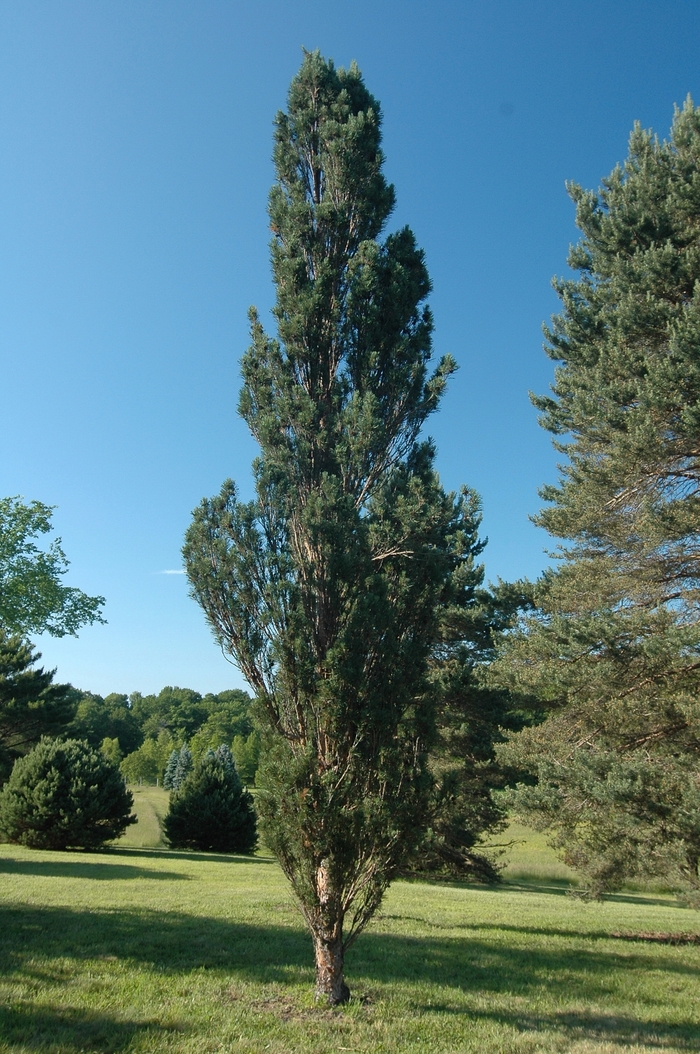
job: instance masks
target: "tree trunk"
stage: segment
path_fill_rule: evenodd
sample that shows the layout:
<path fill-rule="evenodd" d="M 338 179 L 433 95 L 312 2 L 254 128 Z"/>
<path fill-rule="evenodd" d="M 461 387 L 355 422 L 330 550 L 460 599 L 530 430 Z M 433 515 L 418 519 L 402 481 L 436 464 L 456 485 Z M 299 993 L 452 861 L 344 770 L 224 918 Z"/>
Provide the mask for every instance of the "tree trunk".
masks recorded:
<path fill-rule="evenodd" d="M 316 1001 L 324 1000 L 331 1006 L 344 1004 L 349 1000 L 350 992 L 344 981 L 343 971 L 344 961 L 343 938 L 343 913 L 340 907 L 338 891 L 335 887 L 332 872 L 328 865 L 328 861 L 324 860 L 316 870 L 316 890 L 318 897 L 318 909 L 311 925 L 316 963 Z"/>
<path fill-rule="evenodd" d="M 332 1006 L 343 1004 L 349 1000 L 350 992 L 344 980 L 343 972 L 344 960 L 342 941 L 342 935 L 329 938 L 322 934 L 314 934 L 314 947 L 316 963 L 316 999 L 325 1001 Z"/>

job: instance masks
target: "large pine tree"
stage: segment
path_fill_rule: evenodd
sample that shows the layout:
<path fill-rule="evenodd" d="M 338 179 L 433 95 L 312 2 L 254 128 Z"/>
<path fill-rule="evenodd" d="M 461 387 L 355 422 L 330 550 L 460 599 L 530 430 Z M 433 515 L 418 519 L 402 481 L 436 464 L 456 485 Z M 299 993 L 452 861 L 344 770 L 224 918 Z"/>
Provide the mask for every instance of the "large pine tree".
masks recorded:
<path fill-rule="evenodd" d="M 434 732 L 433 692 L 427 670 L 442 605 L 467 602 L 474 584 L 473 498 L 445 494 L 433 469 L 433 444 L 418 438 L 427 416 L 435 410 L 454 363 L 446 357 L 430 372 L 432 318 L 425 302 L 431 286 L 422 255 L 409 228 L 380 237 L 394 205 L 394 192 L 382 174 L 379 105 L 367 90 L 357 68 L 338 69 L 315 53 L 307 55 L 289 90 L 288 111 L 277 115 L 274 157 L 277 175 L 269 206 L 279 339 L 269 337 L 252 311 L 252 345 L 244 357 L 240 410 L 261 450 L 254 464 L 256 498 L 241 504 L 232 481 L 197 509 L 183 548 L 189 580 L 221 646 L 231 655 L 258 696 L 265 735 L 256 800 L 263 836 L 278 858 L 295 892 L 315 943 L 318 996 L 336 1004 L 349 998 L 342 971 L 345 952 L 376 910 L 389 883 L 422 831 L 430 782 L 426 760 Z"/>
<path fill-rule="evenodd" d="M 8 779 L 15 761 L 34 747 L 43 735 L 58 735 L 66 733 L 75 713 L 80 694 L 68 684 L 53 684 L 54 671 L 35 667 L 42 655 L 34 651 L 32 645 L 20 637 L 9 634 L 0 626 L 0 785 Z"/>
<path fill-rule="evenodd" d="M 570 185 L 583 238 L 570 252 L 569 265 L 579 275 L 555 283 L 564 308 L 549 330 L 547 351 L 558 364 L 552 396 L 536 399 L 543 421 L 568 457 L 559 485 L 544 488 L 548 505 L 539 521 L 562 545 L 557 569 L 547 573 L 536 587 L 537 609 L 509 639 L 496 671 L 499 682 L 534 694 L 551 709 L 548 720 L 515 740 L 508 756 L 536 776 L 538 785 L 520 788 L 519 803 L 532 820 L 552 830 L 557 842 L 598 891 L 633 873 L 673 874 L 680 882 L 697 888 L 700 853 L 700 327 L 700 113 L 690 101 L 675 115 L 670 140 L 663 142 L 636 126 L 625 165 L 617 167 L 596 194 Z"/>

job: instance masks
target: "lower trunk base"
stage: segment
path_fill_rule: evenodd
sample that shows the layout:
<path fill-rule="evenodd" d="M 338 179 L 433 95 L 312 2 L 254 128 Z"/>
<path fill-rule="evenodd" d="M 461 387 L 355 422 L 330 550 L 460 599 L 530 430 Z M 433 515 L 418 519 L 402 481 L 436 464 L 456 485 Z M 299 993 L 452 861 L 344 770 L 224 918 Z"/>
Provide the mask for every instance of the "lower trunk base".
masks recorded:
<path fill-rule="evenodd" d="M 337 1006 L 345 1004 L 350 1001 L 350 991 L 347 985 L 342 981 L 339 986 L 335 987 L 333 991 L 329 992 L 317 985 L 316 988 L 315 997 L 317 1002 L 324 1002 L 329 1006 Z"/>
<path fill-rule="evenodd" d="M 341 1005 L 348 1002 L 351 992 L 345 983 L 343 973 L 344 958 L 341 939 L 328 942 L 316 940 L 315 945 L 316 969 L 316 1000 L 325 1002 L 331 1006 Z"/>

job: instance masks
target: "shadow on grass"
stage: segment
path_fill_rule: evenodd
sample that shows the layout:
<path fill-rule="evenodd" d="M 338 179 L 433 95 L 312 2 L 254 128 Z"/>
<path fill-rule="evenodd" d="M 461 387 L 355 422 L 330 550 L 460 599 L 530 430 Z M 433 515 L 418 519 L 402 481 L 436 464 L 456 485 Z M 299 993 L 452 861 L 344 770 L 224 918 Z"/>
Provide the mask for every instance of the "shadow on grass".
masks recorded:
<path fill-rule="evenodd" d="M 499 943 L 475 931 L 463 937 L 416 937 L 368 932 L 352 951 L 348 965 L 350 978 L 357 986 L 393 983 L 407 985 L 407 997 L 422 1001 L 428 997 L 420 986 L 430 985 L 439 1002 L 413 1006 L 419 1013 L 464 1015 L 466 1019 L 478 1017 L 525 1032 L 563 1033 L 572 1040 L 604 1038 L 626 1046 L 642 1042 L 650 1048 L 700 1049 L 700 1021 L 695 1019 L 672 1023 L 665 1021 L 665 993 L 700 978 L 700 968 L 688 960 L 688 949 L 669 949 L 660 957 L 656 949 L 628 944 L 623 948 L 547 946 L 547 933 L 538 929 L 524 944 Z M 179 976 L 195 970 L 214 970 L 227 980 L 284 985 L 292 980 L 312 983 L 312 957 L 309 937 L 296 925 L 263 925 L 155 910 L 76 910 L 66 907 L 0 906 L 0 974 L 40 985 L 75 986 L 82 972 L 95 970 L 96 961 L 118 959 L 164 975 Z M 643 1020 L 602 1010 L 624 1000 L 624 976 L 643 977 L 653 971 L 654 981 L 635 1000 L 646 1000 Z M 570 1002 L 591 1007 L 590 1011 L 527 1013 L 526 1006 L 540 1002 L 544 985 L 552 1007 L 560 1008 Z M 82 1044 L 89 1050 L 121 1050 L 95 1044 Z M 35 1024 L 29 1012 L 25 1042 Z M 28 1050 L 50 1049 L 30 1044 Z M 514 998 L 520 1006 L 511 1009 Z"/>
<path fill-rule="evenodd" d="M 12 1006 L 0 1006 L 0 1035 L 6 1044 L 18 1044 L 17 1049 L 28 1051 L 61 1051 L 61 1054 L 83 1054 L 87 1051 L 98 1051 L 102 1054 L 116 1054 L 129 1048 L 134 1038 L 146 1035 L 153 1038 L 155 1050 L 161 1039 L 174 1030 L 152 1022 L 133 1022 L 120 1020 L 108 1014 L 71 1008 L 56 1009 L 39 1005 L 16 1004 Z"/>
<path fill-rule="evenodd" d="M 586 1013 L 557 1013 L 541 1015 L 476 1011 L 469 1014 L 470 1018 L 500 1025 L 509 1029 L 515 1028 L 522 1033 L 550 1034 L 556 1032 L 563 1036 L 568 1045 L 576 1042 L 603 1043 L 605 1051 L 609 1049 L 608 1044 L 646 1050 L 697 1051 L 700 1032 L 697 1021 L 688 1021 L 676 1025 L 660 1020 L 640 1020 L 627 1015 Z M 432 1003 L 424 1010 L 450 1014 L 464 1013 L 450 1006 Z"/>
<path fill-rule="evenodd" d="M 512 877 L 505 875 L 500 882 L 490 883 L 481 883 L 468 879 L 462 879 L 425 874 L 401 875 L 401 881 L 411 884 L 423 883 L 431 886 L 467 890 L 471 892 L 510 893 L 514 892 L 540 894 L 588 900 L 576 878 L 559 877 L 555 878 L 549 877 L 543 878 L 541 874 L 522 872 Z M 617 892 L 606 893 L 602 895 L 599 902 L 625 903 L 685 908 L 679 897 L 679 891 L 670 887 L 652 890 L 630 885 Z"/>
<path fill-rule="evenodd" d="M 581 888 L 574 879 L 562 878 L 543 878 L 537 875 L 524 873 L 512 878 L 504 877 L 502 881 L 489 884 L 476 882 L 472 880 L 438 877 L 427 875 L 403 875 L 400 880 L 409 884 L 423 883 L 431 886 L 467 890 L 471 892 L 510 893 L 514 892 L 539 894 L 586 899 Z M 625 889 L 620 891 L 603 894 L 600 900 L 604 902 L 612 902 L 662 906 L 683 906 L 677 899 L 677 892 L 670 889 L 663 891 L 665 895 L 658 896 L 645 890 Z"/>
<path fill-rule="evenodd" d="M 567 879 L 544 879 L 523 876 L 504 880 L 501 884 L 489 887 L 471 887 L 506 892 L 533 893 L 566 897 L 573 897 L 577 899 L 586 900 L 580 887 Z M 622 903 L 683 908 L 672 891 L 660 896 L 643 891 L 623 890 L 618 892 L 604 893 L 599 902 Z"/>
<path fill-rule="evenodd" d="M 21 874 L 48 877 L 71 878 L 85 878 L 95 880 L 121 880 L 142 878 L 161 880 L 188 880 L 188 876 L 181 873 L 139 867 L 127 864 L 102 863 L 98 861 L 88 860 L 81 854 L 74 860 L 53 860 L 45 855 L 35 861 L 24 859 L 0 858 L 0 874 Z"/>
<path fill-rule="evenodd" d="M 107 850 L 111 856 L 120 855 L 145 857 L 162 861 L 164 857 L 168 859 L 194 861 L 245 864 L 276 864 L 276 860 L 272 857 L 247 854 L 204 852 L 189 850 L 184 851 L 173 850 L 166 847 L 138 847 L 113 845 Z"/>
<path fill-rule="evenodd" d="M 605 930 L 591 930 L 573 927 L 568 929 L 540 925 L 531 927 L 504 923 L 471 922 L 461 923 L 450 922 L 442 923 L 415 915 L 389 914 L 382 914 L 378 918 L 387 920 L 417 922 L 429 929 L 460 931 L 477 936 L 482 932 L 511 933 L 528 936 L 537 939 L 552 937 L 562 938 L 568 940 L 623 942 L 645 941 L 659 945 L 677 945 L 700 944 L 700 935 L 690 932 L 664 933 L 612 932 Z"/>

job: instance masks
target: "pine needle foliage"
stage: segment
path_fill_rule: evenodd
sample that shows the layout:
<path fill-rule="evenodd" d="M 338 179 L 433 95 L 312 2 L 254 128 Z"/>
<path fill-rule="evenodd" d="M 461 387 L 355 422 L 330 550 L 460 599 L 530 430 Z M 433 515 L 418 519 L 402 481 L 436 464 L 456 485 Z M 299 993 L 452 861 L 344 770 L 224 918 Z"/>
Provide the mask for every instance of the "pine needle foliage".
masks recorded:
<path fill-rule="evenodd" d="M 0 784 L 8 779 L 16 759 L 25 754 L 45 735 L 56 735 L 64 731 L 75 714 L 79 694 L 69 685 L 53 684 L 54 671 L 36 667 L 41 657 L 27 641 L 0 628 Z"/>
<path fill-rule="evenodd" d="M 175 748 L 171 753 L 168 759 L 163 776 L 163 788 L 170 790 L 174 789 L 173 779 L 176 771 L 179 759 L 179 751 Z"/>
<path fill-rule="evenodd" d="M 133 800 L 116 765 L 110 762 L 99 749 L 94 749 L 86 741 L 43 739 L 31 752 L 16 762 L 9 780 L 0 794 L 0 832 L 7 841 L 38 849 L 64 850 L 70 848 L 95 849 L 120 836 L 137 818 L 130 814 Z"/>
<path fill-rule="evenodd" d="M 445 494 L 433 468 L 434 446 L 419 434 L 438 402 L 455 362 L 447 356 L 430 372 L 432 317 L 425 302 L 431 287 L 423 256 L 408 228 L 381 236 L 394 204 L 394 191 L 382 174 L 380 110 L 355 65 L 343 71 L 317 54 L 307 54 L 289 90 L 287 112 L 276 117 L 274 158 L 277 177 L 269 198 L 278 338 L 267 336 L 256 310 L 251 311 L 252 344 L 243 359 L 240 410 L 261 450 L 254 464 L 256 498 L 243 504 L 232 481 L 197 509 L 183 549 L 189 581 L 222 649 L 237 663 L 258 697 L 263 739 L 256 800 L 265 841 L 278 856 L 315 940 L 318 995 L 334 1004 L 349 998 L 343 975 L 344 954 L 378 908 L 386 888 L 422 831 L 430 785 L 426 756 L 434 735 L 434 691 L 427 673 L 441 606 L 464 596 L 470 587 L 472 510 L 469 494 Z"/>
<path fill-rule="evenodd" d="M 181 787 L 187 777 L 193 768 L 193 758 L 188 746 L 184 744 L 178 753 L 177 761 L 171 779 L 171 785 L 172 789 L 177 790 Z"/>
<path fill-rule="evenodd" d="M 507 756 L 537 778 L 537 786 L 522 787 L 517 800 L 530 819 L 551 830 L 557 843 L 598 892 L 633 874 L 662 874 L 692 889 L 699 885 L 700 835 L 700 280 L 700 112 L 689 99 L 674 118 L 670 139 L 663 142 L 635 125 L 625 166 L 618 166 L 595 193 L 570 185 L 582 238 L 568 259 L 577 276 L 554 283 L 564 307 L 547 332 L 549 355 L 559 363 L 551 396 L 534 399 L 567 459 L 559 484 L 541 492 L 549 504 L 538 520 L 561 543 L 558 568 L 547 573 L 534 589 L 537 609 L 510 638 L 495 672 L 500 683 L 536 695 L 550 710 L 548 721 L 515 740 Z"/>
<path fill-rule="evenodd" d="M 229 748 L 223 744 L 215 750 L 209 750 L 172 793 L 169 811 L 164 820 L 164 831 L 172 848 L 188 848 L 206 851 L 252 853 L 257 844 L 256 819 L 252 796 L 242 785 Z"/>

